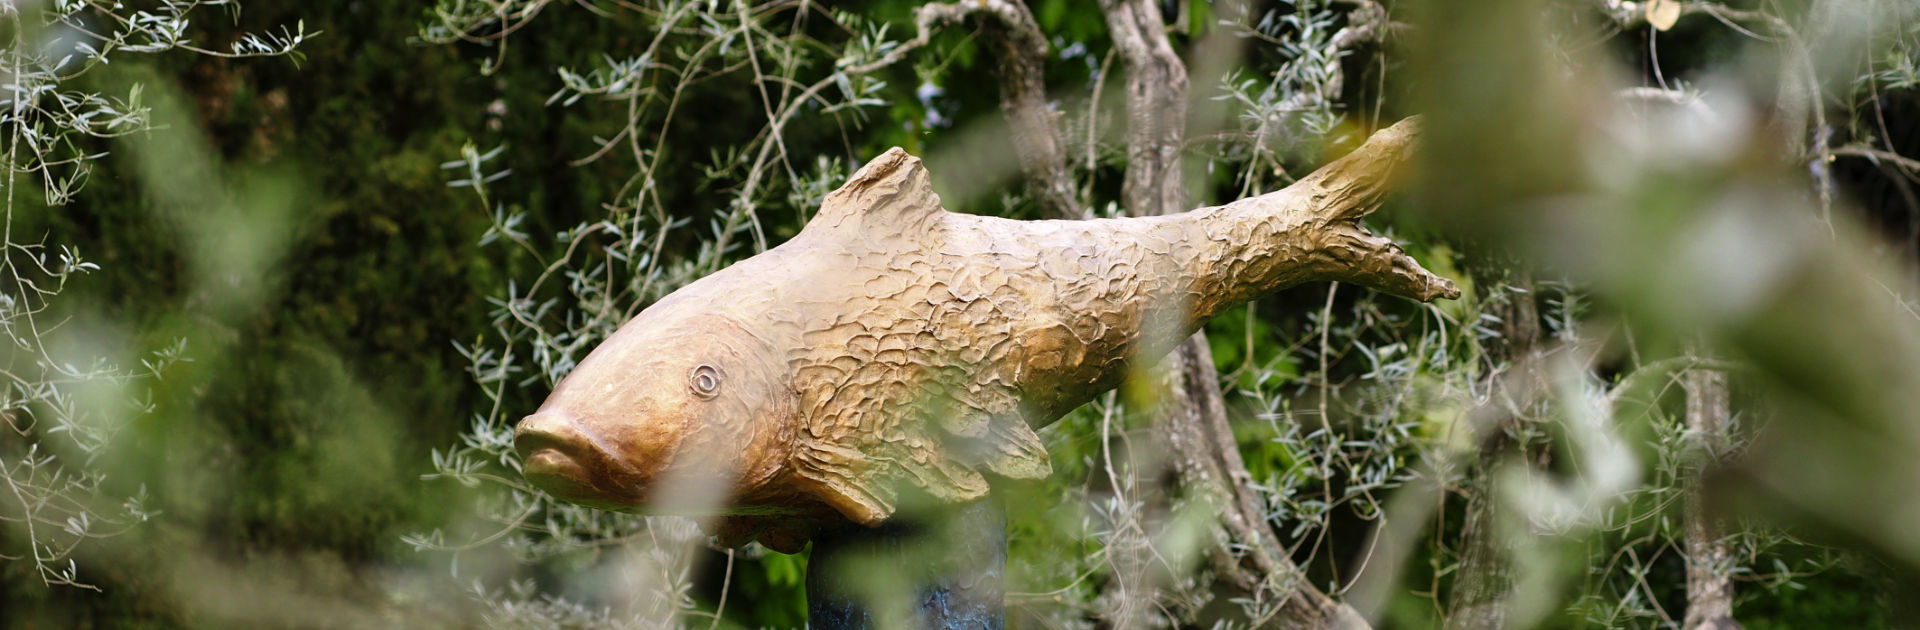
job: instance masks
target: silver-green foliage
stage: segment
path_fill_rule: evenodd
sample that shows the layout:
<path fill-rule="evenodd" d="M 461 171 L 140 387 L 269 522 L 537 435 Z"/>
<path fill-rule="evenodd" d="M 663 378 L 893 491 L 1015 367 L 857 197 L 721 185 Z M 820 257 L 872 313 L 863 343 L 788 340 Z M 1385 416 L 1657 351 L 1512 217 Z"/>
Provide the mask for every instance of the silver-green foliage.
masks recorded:
<path fill-rule="evenodd" d="M 1382 527 L 1392 518 L 1420 522 L 1461 506 L 1469 487 L 1486 488 L 1509 517 L 1499 530 L 1516 566 L 1515 619 L 1535 623 L 1556 614 L 1604 625 L 1667 626 L 1675 616 L 1656 600 L 1673 575 L 1655 570 L 1660 555 L 1682 552 L 1679 501 L 1702 463 L 1673 404 L 1674 373 L 1707 362 L 1694 356 L 1641 358 L 1630 328 L 1596 314 L 1582 287 L 1562 282 L 1512 283 L 1496 278 L 1461 303 L 1412 308 L 1378 295 L 1343 298 L 1337 287 L 1303 321 L 1255 335 L 1252 311 L 1241 329 L 1216 323 L 1215 332 L 1246 332 L 1242 364 L 1223 378 L 1266 519 L 1298 562 L 1331 564 L 1336 579 L 1316 586 L 1340 599 L 1362 599 L 1391 556 L 1324 557 L 1375 532 L 1335 530 L 1336 520 Z M 510 150 L 469 147 L 448 166 L 453 186 L 470 188 L 492 224 L 481 240 L 534 258 L 540 270 L 494 295 L 491 336 L 458 346 L 487 401 L 456 446 L 433 452 L 434 476 L 482 489 L 481 525 L 459 535 L 439 530 L 407 538 L 414 546 L 469 557 L 505 550 L 517 563 L 560 561 L 584 571 L 598 552 L 623 555 L 656 591 L 625 590 L 591 602 L 564 598 L 519 577 L 518 567 L 465 571 L 497 622 L 591 627 L 691 622 L 686 549 L 701 543 L 684 521 L 587 510 L 556 501 L 523 484 L 511 445 L 512 424 L 527 411 L 506 405 L 544 392 L 638 308 L 769 243 L 762 216 L 804 216 L 849 170 L 836 160 L 787 153 L 782 134 L 793 125 L 857 124 L 877 106 L 882 83 L 870 71 L 901 60 L 927 40 L 926 35 L 801 3 L 802 12 L 765 11 L 742 2 L 667 0 L 629 7 L 647 16 L 646 43 L 585 68 L 557 68 L 549 107 L 610 108 L 626 112 L 625 126 L 605 130 L 580 161 L 621 159 L 632 174 L 604 204 L 604 216 L 547 235 L 526 232 L 527 217 L 488 188 L 510 174 Z M 1054 627 L 1085 627 L 1116 618 L 1178 624 L 1214 597 L 1192 547 L 1191 506 L 1156 506 L 1160 491 L 1132 454 L 1151 448 L 1150 398 L 1115 393 L 1075 412 L 1044 433 L 1056 465 L 1057 505 L 1015 518 L 1010 603 Z M 1278 66 L 1235 69 L 1215 90 L 1236 124 L 1215 144 L 1189 146 L 1190 158 L 1226 170 L 1245 192 L 1273 188 L 1313 165 L 1303 159 L 1327 137 L 1349 132 L 1349 104 L 1342 104 L 1344 5 L 1302 1 L 1256 16 L 1229 16 L 1219 26 L 1278 53 Z M 700 82 L 736 72 L 751 78 L 766 126 L 747 143 L 711 147 L 702 168 L 711 180 L 727 182 L 727 203 L 703 226 L 659 198 L 664 141 L 683 94 Z M 1797 578 L 1826 567 L 1830 556 L 1760 524 L 1742 523 L 1730 533 L 1739 563 L 1723 568 L 1753 593 L 1794 587 Z M 440 0 L 421 37 L 507 47 L 513 33 L 544 11 L 593 13 L 546 0 Z M 1407 561 L 1428 563 L 1432 589 L 1386 588 L 1441 610 L 1441 581 L 1456 582 L 1465 540 L 1398 540 L 1422 549 Z M 1882 90 L 1912 85 L 1914 33 L 1909 28 L 1860 80 Z M 1122 147 L 1097 140 L 1109 117 L 1067 109 L 1064 124 L 1094 145 L 1068 147 L 1098 169 L 1116 164 Z M 1513 356 L 1506 318 L 1521 297 L 1538 305 L 1538 355 Z M 1480 446 L 1492 432 L 1503 432 L 1520 457 L 1480 460 Z M 806 21 L 826 20 L 850 36 L 827 43 L 803 35 Z M 1255 598 L 1232 602 L 1251 620 L 1270 619 L 1278 603 Z M 675 238 L 699 243 L 688 256 L 666 255 Z M 1415 253 L 1444 260 L 1453 254 L 1435 246 Z M 1623 374 L 1603 379 L 1602 354 Z M 497 70 L 497 54 L 482 62 L 481 72 Z M 1741 414 L 1742 435 L 1758 420 Z"/>
<path fill-rule="evenodd" d="M 106 0 L 0 3 L 0 134 L 4 134 L 4 226 L 0 231 L 0 330 L 6 334 L 0 413 L 11 439 L 0 441 L 0 523 L 18 529 L 21 548 L 0 549 L 0 559 L 30 563 L 44 583 L 89 588 L 72 556 L 89 541 L 122 533 L 150 517 L 144 485 L 128 495 L 105 491 L 106 476 L 96 460 L 119 438 L 128 421 L 153 411 L 151 384 L 176 362 L 190 360 L 184 339 L 144 356 L 128 356 L 105 330 L 90 330 L 59 308 L 63 289 L 90 274 L 111 272 L 60 241 L 60 234 L 25 234 L 18 226 L 34 221 L 29 212 L 57 212 L 80 193 L 98 161 L 107 155 L 105 140 L 151 130 L 154 123 L 138 82 L 119 92 L 96 91 L 84 77 L 114 61 L 173 51 L 226 58 L 289 55 L 310 35 L 301 24 L 270 33 L 244 35 L 224 48 L 196 42 L 188 35 L 191 19 L 240 9 L 233 0 L 163 0 L 141 8 Z"/>
<path fill-rule="evenodd" d="M 578 569 L 586 557 L 620 557 L 624 573 L 647 575 L 646 586 L 583 601 L 555 597 L 516 580 L 517 570 L 455 572 L 480 584 L 474 594 L 493 608 L 488 619 L 510 627 L 535 619 L 564 626 L 625 627 L 672 625 L 692 608 L 687 557 L 700 541 L 687 519 L 602 512 L 560 502 L 525 485 L 511 443 L 513 425 L 528 409 L 508 408 L 506 401 L 546 391 L 637 310 L 687 283 L 769 246 L 762 217 L 809 213 L 850 171 L 837 160 L 788 154 L 782 136 L 790 125 L 858 124 L 879 101 L 873 96 L 885 84 L 867 71 L 897 60 L 904 42 L 896 29 L 818 7 L 775 19 L 742 2 L 672 1 L 645 4 L 649 27 L 644 44 L 622 59 L 603 54 L 590 68 L 557 67 L 549 108 L 614 108 L 626 112 L 624 126 L 605 130 L 596 146 L 583 147 L 580 163 L 617 159 L 631 174 L 603 204 L 603 215 L 553 233 L 527 233 L 525 212 L 494 196 L 489 185 L 511 175 L 510 151 L 469 147 L 446 165 L 454 187 L 469 188 L 492 221 L 481 242 L 530 255 L 543 271 L 531 279 L 516 280 L 490 299 L 493 329 L 488 337 L 456 345 L 491 404 L 477 412 L 457 446 L 433 452 L 434 475 L 480 489 L 478 533 L 460 536 L 441 529 L 405 538 L 418 549 L 450 551 L 457 557 L 507 552 L 520 563 L 559 562 Z M 709 147 L 699 169 L 708 182 L 726 182 L 725 203 L 701 226 L 662 199 L 659 183 L 685 166 L 663 163 L 663 143 L 691 86 L 726 75 L 747 75 L 758 88 L 759 111 L 741 113 L 766 122 L 760 135 L 742 144 Z M 420 35 L 427 42 L 471 41 L 504 48 L 511 32 L 550 3 L 535 0 L 443 0 Z M 802 23 L 819 20 L 858 35 L 841 42 L 822 42 L 806 36 Z M 489 58 L 480 71 L 497 70 L 498 58 Z"/>

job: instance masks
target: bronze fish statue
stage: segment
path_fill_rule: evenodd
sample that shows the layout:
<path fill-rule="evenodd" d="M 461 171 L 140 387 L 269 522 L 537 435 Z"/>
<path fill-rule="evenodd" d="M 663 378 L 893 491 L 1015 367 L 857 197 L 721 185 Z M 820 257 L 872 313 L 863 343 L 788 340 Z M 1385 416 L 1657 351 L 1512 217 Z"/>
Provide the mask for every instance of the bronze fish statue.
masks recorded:
<path fill-rule="evenodd" d="M 1215 315 L 1236 304 L 1301 282 L 1343 280 L 1425 301 L 1459 296 L 1454 284 L 1425 270 L 1391 241 L 1364 231 L 1358 219 L 1377 207 L 1409 155 L 1417 126 L 1406 121 L 1375 134 L 1363 146 L 1282 191 L 1175 215 L 1108 219 L 1019 221 L 945 211 L 921 162 L 896 147 L 871 161 L 828 198 L 798 236 L 699 280 L 650 305 L 591 352 L 517 428 L 515 442 L 528 481 L 561 499 L 604 509 L 646 510 L 671 483 L 698 484 L 724 496 L 703 510 L 720 518 L 715 532 L 726 545 L 758 540 L 774 550 L 796 552 L 819 527 L 847 521 L 874 526 L 893 514 L 904 490 L 955 504 L 986 496 L 992 479 L 1038 479 L 1051 473 L 1048 455 L 1035 431 L 1121 382 L 1131 361 L 1156 361 Z"/>

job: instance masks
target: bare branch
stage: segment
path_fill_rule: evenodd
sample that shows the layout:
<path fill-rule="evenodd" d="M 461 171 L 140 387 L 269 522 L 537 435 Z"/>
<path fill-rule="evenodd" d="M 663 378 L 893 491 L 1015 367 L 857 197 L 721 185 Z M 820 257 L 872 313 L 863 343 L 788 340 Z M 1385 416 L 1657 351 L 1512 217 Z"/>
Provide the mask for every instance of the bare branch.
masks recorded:
<path fill-rule="evenodd" d="M 864 74 L 889 66 L 903 59 L 910 53 L 926 45 L 942 26 L 961 21 L 976 12 L 1004 9 L 1004 3 L 996 1 L 961 1 L 923 5 L 915 10 L 916 36 L 892 48 L 879 58 L 869 62 L 845 68 L 848 74 Z"/>
<path fill-rule="evenodd" d="M 1126 67 L 1129 122 L 1128 159 L 1122 191 L 1123 205 L 1138 216 L 1178 213 L 1187 203 L 1179 158 L 1184 136 L 1189 83 L 1185 66 L 1168 41 L 1156 7 L 1146 0 L 1105 0 L 1103 4 L 1115 48 L 1119 50 Z"/>
<path fill-rule="evenodd" d="M 1313 587 L 1292 560 L 1266 519 L 1227 422 L 1215 368 L 1203 333 L 1195 333 L 1167 361 L 1176 382 L 1173 397 L 1154 426 L 1188 492 L 1208 499 L 1220 512 L 1216 544 L 1209 561 L 1221 579 L 1246 592 L 1272 596 L 1282 602 L 1268 623 L 1281 628 L 1363 628 L 1367 625 L 1357 613 Z M 1109 31 L 1127 70 L 1128 118 L 1128 160 L 1122 188 L 1123 205 L 1136 215 L 1161 215 L 1179 212 L 1188 204 L 1180 161 L 1190 84 L 1185 65 L 1171 47 L 1156 7 L 1144 0 L 1105 0 Z M 1325 181 L 1364 181 L 1330 174 Z M 1261 206 L 1257 197 L 1246 205 Z"/>
<path fill-rule="evenodd" d="M 1724 21 L 1735 22 L 1763 23 L 1774 29 L 1783 30 L 1787 28 L 1786 23 L 1777 16 L 1761 11 L 1734 9 L 1719 2 L 1678 2 L 1678 9 L 1682 18 L 1695 15 L 1708 15 Z M 1637 28 L 1648 25 L 1647 3 L 1629 0 L 1591 0 L 1597 9 L 1622 28 Z"/>
<path fill-rule="evenodd" d="M 1685 379 L 1688 443 L 1700 459 L 1699 466 L 1688 484 L 1688 500 L 1685 515 L 1684 552 L 1687 568 L 1687 604 L 1682 628 L 1686 630 L 1713 630 L 1738 626 L 1732 619 L 1733 592 L 1732 571 L 1735 561 L 1724 523 L 1706 508 L 1699 485 L 1699 472 L 1719 462 L 1731 447 L 1729 435 L 1731 417 L 1725 373 L 1707 368 L 1695 368 L 1687 372 Z"/>
<path fill-rule="evenodd" d="M 1267 594 L 1280 601 L 1270 618 L 1258 625 L 1282 628 L 1317 629 L 1363 629 L 1369 626 L 1357 612 L 1314 587 L 1286 552 L 1285 546 L 1265 519 L 1261 499 L 1253 489 L 1255 484 L 1238 450 L 1226 412 L 1213 359 L 1203 333 L 1196 333 L 1167 363 L 1177 383 L 1155 427 L 1171 450 L 1171 460 L 1189 494 L 1212 503 L 1219 513 L 1219 545 L 1207 560 L 1217 576 L 1243 592 Z"/>
<path fill-rule="evenodd" d="M 1064 152 L 1064 143 L 1047 103 L 1044 68 L 1048 45 L 1028 7 L 1017 0 L 989 0 L 979 4 L 982 11 L 993 18 L 984 25 L 983 33 L 1001 58 L 996 70 L 1000 81 L 1001 107 L 1011 129 L 1012 140 L 1026 178 L 1029 193 L 1044 215 L 1051 218 L 1079 218 L 1085 213 L 1076 199 Z"/>
<path fill-rule="evenodd" d="M 1517 443 L 1508 432 L 1525 419 L 1505 409 L 1472 429 L 1479 451 L 1466 483 L 1467 502 L 1460 542 L 1461 556 L 1449 599 L 1445 627 L 1451 629 L 1503 628 L 1514 588 L 1513 540 L 1502 533 L 1502 519 L 1510 519 L 1496 495 L 1493 472 L 1500 461 L 1531 445 Z M 1506 357 L 1517 368 L 1491 373 L 1486 380 L 1489 391 L 1507 386 L 1507 380 L 1538 374 L 1540 330 L 1536 288 L 1529 271 L 1522 267 L 1514 269 L 1509 300 L 1501 310 Z M 1500 286 L 1494 277 L 1488 286 Z"/>
<path fill-rule="evenodd" d="M 1910 178 L 1920 178 L 1920 161 L 1888 151 L 1859 146 L 1844 146 L 1829 149 L 1827 152 L 1835 156 L 1847 156 L 1864 158 L 1876 162 L 1887 162 L 1897 166 Z"/>

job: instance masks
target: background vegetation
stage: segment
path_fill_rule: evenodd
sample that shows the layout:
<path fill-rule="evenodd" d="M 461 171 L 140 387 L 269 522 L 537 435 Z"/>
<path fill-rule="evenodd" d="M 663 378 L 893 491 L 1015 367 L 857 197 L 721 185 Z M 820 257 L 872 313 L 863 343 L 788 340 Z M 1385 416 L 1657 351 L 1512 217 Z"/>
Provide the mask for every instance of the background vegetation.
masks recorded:
<path fill-rule="evenodd" d="M 7 349 L 0 493 L 0 625 L 14 627 L 439 626 L 801 626 L 805 556 L 710 549 L 689 521 L 595 513 L 524 491 L 504 435 L 613 325 L 673 288 L 795 234 L 821 196 L 889 145 L 924 156 L 949 209 L 1029 219 L 1050 213 L 1012 157 L 999 86 L 1004 26 L 985 15 L 919 27 L 915 3 L 443 0 L 431 7 L 402 3 L 21 3 L 4 13 L 8 108 Z M 1920 248 L 1920 127 L 1920 15 L 1901 2 L 1567 2 L 1168 2 L 1169 39 L 1192 71 L 1184 150 L 1192 205 L 1222 202 L 1285 185 L 1404 115 L 1426 113 L 1430 146 L 1423 178 L 1375 221 L 1468 295 L 1433 307 L 1320 283 L 1289 289 L 1214 321 L 1207 332 L 1251 493 L 1305 582 L 1386 626 L 1682 626 L 1689 566 L 1706 566 L 1735 585 L 1732 617 L 1749 627 L 1896 627 L 1920 566 L 1904 512 L 1915 505 L 1913 385 L 1913 267 Z M 1014 488 L 1009 606 L 1020 628 L 1275 624 L 1281 585 L 1239 590 L 1210 564 L 1206 502 L 1152 462 L 1163 392 L 1140 385 L 1103 398 L 1044 431 L 1056 472 L 1044 485 Z M 1078 209 L 1118 215 L 1127 160 L 1126 67 L 1109 34 L 1106 3 L 1027 2 L 1048 47 L 1042 69 Z M 1724 522 L 1721 562 L 1705 564 L 1685 536 L 1695 505 Z M 1689 425 L 1689 407 L 1713 389 L 1698 373 L 1724 374 L 1721 425 Z M 1354 42 L 1341 35 L 1378 18 L 1378 34 Z M 118 49 L 78 33 L 127 33 Z"/>

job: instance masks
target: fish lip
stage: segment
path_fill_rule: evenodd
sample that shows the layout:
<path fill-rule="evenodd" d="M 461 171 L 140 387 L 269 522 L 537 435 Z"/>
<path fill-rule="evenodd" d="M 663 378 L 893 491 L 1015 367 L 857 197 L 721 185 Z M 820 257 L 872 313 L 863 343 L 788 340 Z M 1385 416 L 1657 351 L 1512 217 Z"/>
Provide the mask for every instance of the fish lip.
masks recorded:
<path fill-rule="evenodd" d="M 516 426 L 513 439 L 513 446 L 523 460 L 523 471 L 537 462 L 552 465 L 551 459 L 558 457 L 573 465 L 572 468 L 580 468 L 574 458 L 580 455 L 576 440 L 534 427 L 524 420 Z M 578 431 L 577 424 L 570 422 Z"/>
<path fill-rule="evenodd" d="M 531 454 L 523 455 L 522 475 L 537 488 L 562 499 L 577 503 L 582 500 L 606 495 L 597 489 L 581 465 L 558 448 L 548 447 L 535 450 Z"/>
<path fill-rule="evenodd" d="M 633 488 L 622 488 L 625 492 L 611 490 L 596 477 L 610 476 L 622 482 L 638 478 L 631 466 L 615 457 L 596 436 L 587 431 L 569 414 L 557 414 L 571 432 L 555 431 L 553 427 L 537 427 L 523 420 L 516 427 L 512 444 L 522 460 L 522 475 L 537 488 L 570 502 L 602 509 L 630 509 L 644 502 L 645 493 Z M 612 474 L 594 475 L 589 463 Z M 635 483 L 620 483 L 614 485 L 631 486 Z"/>

